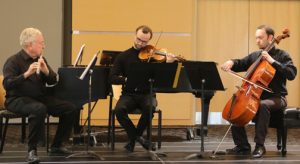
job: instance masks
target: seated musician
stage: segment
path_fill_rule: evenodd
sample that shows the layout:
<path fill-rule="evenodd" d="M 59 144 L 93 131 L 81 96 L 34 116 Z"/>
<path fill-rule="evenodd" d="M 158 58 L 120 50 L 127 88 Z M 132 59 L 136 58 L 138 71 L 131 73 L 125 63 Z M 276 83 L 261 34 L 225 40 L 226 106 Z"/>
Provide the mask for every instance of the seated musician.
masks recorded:
<path fill-rule="evenodd" d="M 10 111 L 28 117 L 29 132 L 28 141 L 28 163 L 39 163 L 39 158 L 37 154 L 37 144 L 44 134 L 44 124 L 47 114 L 59 117 L 59 122 L 55 137 L 51 146 L 50 155 L 67 155 L 71 153 L 62 145 L 63 141 L 66 141 L 71 133 L 74 121 L 75 107 L 73 104 L 47 95 L 46 90 L 46 84 L 52 85 L 57 83 L 56 73 L 51 68 L 48 64 L 44 56 L 41 55 L 45 47 L 44 39 L 42 33 L 37 28 L 26 28 L 21 32 L 20 39 L 21 50 L 6 60 L 3 69 L 4 79 L 3 84 L 6 91 L 6 97 L 5 106 Z"/>
<path fill-rule="evenodd" d="M 250 67 L 253 62 L 257 59 L 259 55 L 262 55 L 263 60 L 265 60 L 273 66 L 276 70 L 275 75 L 269 85 L 269 87 L 275 93 L 271 93 L 264 91 L 260 99 L 260 104 L 257 112 L 254 118 L 255 120 L 255 134 L 254 141 L 256 144 L 255 148 L 252 154 L 253 158 L 259 158 L 263 156 L 266 152 L 264 144 L 270 119 L 270 113 L 275 111 L 282 110 L 287 106 L 286 95 L 288 94 L 286 86 L 286 81 L 295 79 L 297 71 L 290 56 L 286 51 L 273 47 L 269 52 L 263 51 L 271 42 L 274 37 L 274 32 L 272 28 L 266 25 L 262 25 L 257 28 L 255 35 L 256 37 L 256 42 L 260 50 L 253 52 L 247 56 L 241 59 L 228 60 L 223 64 L 221 65 L 221 69 L 228 71 L 231 69 L 238 72 L 245 71 Z M 232 136 L 236 147 L 227 150 L 228 153 L 241 154 L 247 154 L 251 152 L 251 147 L 248 141 L 245 129 L 244 127 L 240 127 L 232 126 Z"/>
<path fill-rule="evenodd" d="M 150 101 L 149 92 L 144 92 L 126 89 L 124 86 L 126 83 L 128 72 L 131 63 L 142 62 L 138 56 L 141 50 L 146 47 L 148 43 L 152 37 L 152 30 L 148 26 L 142 25 L 137 28 L 135 34 L 133 47 L 119 54 L 115 60 L 114 65 L 110 73 L 110 77 L 112 84 L 123 84 L 122 94 L 116 105 L 115 109 L 116 117 L 120 124 L 125 130 L 128 136 L 129 140 L 128 144 L 124 148 L 129 152 L 134 152 L 135 143 L 136 141 L 140 143 L 145 149 L 155 149 L 155 145 L 151 143 L 147 140 L 142 137 L 144 131 L 149 123 L 149 119 L 150 109 L 155 110 L 157 105 L 157 101 L 155 95 L 151 95 L 153 101 Z M 129 113 L 137 108 L 141 110 L 141 116 L 138 123 L 137 128 L 134 125 L 128 116 L 128 112 Z M 172 57 L 172 54 L 166 54 L 166 62 L 172 62 L 176 59 Z"/>

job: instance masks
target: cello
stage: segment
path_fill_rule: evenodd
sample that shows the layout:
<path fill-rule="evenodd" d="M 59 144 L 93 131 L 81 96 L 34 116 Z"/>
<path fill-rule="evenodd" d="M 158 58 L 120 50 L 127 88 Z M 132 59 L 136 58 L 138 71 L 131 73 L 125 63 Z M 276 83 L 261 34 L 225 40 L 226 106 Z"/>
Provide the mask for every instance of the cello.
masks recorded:
<path fill-rule="evenodd" d="M 232 98 L 228 101 L 224 108 L 222 113 L 222 117 L 233 125 L 241 127 L 245 125 L 251 121 L 255 116 L 259 106 L 260 97 L 264 90 L 269 92 L 273 92 L 267 88 L 269 84 L 272 80 L 274 76 L 276 71 L 268 61 L 263 59 L 261 54 L 256 61 L 250 66 L 246 73 L 245 77 L 241 77 L 232 71 L 228 72 L 243 79 L 243 84 L 239 87 L 237 92 L 233 94 Z M 273 38 L 272 42 L 263 50 L 269 52 L 273 48 L 275 43 L 279 44 L 280 41 L 285 38 L 290 36 L 289 33 L 289 29 L 284 29 L 283 34 Z"/>

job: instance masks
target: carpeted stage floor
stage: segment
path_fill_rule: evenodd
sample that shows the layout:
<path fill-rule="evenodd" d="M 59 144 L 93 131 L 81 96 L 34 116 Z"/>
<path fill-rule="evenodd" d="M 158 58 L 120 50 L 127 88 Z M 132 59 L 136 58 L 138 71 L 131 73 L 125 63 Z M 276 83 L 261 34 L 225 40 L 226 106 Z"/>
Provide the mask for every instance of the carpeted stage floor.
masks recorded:
<path fill-rule="evenodd" d="M 226 155 L 222 154 L 213 156 L 212 152 L 216 149 L 219 143 L 227 130 L 228 126 L 222 125 L 213 125 L 208 127 L 208 133 L 204 140 L 204 144 L 205 152 L 200 152 L 201 141 L 199 136 L 195 135 L 195 139 L 191 140 L 187 140 L 187 128 L 164 128 L 162 132 L 162 148 L 155 152 L 151 152 L 145 151 L 138 143 L 134 153 L 129 153 L 125 152 L 123 147 L 126 142 L 126 137 L 125 132 L 120 129 L 116 132 L 116 148 L 113 152 L 107 144 L 107 133 L 106 128 L 97 127 L 93 127 L 92 130 L 96 137 L 97 143 L 96 145 L 89 147 L 88 152 L 86 150 L 86 144 L 73 145 L 71 141 L 65 145 L 75 153 L 79 153 L 83 152 L 85 154 L 95 153 L 104 160 L 100 160 L 92 157 L 86 157 L 79 155 L 72 158 L 67 158 L 59 156 L 48 156 L 45 147 L 39 147 L 38 150 L 39 157 L 41 158 L 42 163 L 263 163 L 300 163 L 300 129 L 290 129 L 288 132 L 287 148 L 288 152 L 286 157 L 282 157 L 276 147 L 277 141 L 276 134 L 276 130 L 270 128 L 266 143 L 267 153 L 262 159 L 252 159 L 251 156 L 242 156 Z M 8 129 L 7 138 L 3 152 L 0 156 L 0 163 L 25 163 L 27 152 L 27 145 L 20 143 L 20 125 L 10 125 Z M 234 145 L 231 138 L 230 132 L 226 137 L 223 144 L 220 145 L 219 151 L 223 151 L 228 148 L 232 148 Z M 253 137 L 254 126 L 250 125 L 247 126 L 248 134 L 248 138 L 254 148 Z M 52 140 L 57 125 L 50 125 L 50 140 Z M 156 141 L 156 128 L 153 131 L 153 140 Z"/>

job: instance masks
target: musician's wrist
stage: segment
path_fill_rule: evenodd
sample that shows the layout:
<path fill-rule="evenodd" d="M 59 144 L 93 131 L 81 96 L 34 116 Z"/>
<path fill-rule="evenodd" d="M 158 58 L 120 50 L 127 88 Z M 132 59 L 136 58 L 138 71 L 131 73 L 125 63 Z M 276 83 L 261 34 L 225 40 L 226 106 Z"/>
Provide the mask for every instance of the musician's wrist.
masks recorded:
<path fill-rule="evenodd" d="M 48 69 L 45 71 L 45 75 L 48 76 L 50 72 Z"/>
<path fill-rule="evenodd" d="M 23 75 L 25 79 L 29 77 L 30 75 L 30 74 L 27 70 Z"/>

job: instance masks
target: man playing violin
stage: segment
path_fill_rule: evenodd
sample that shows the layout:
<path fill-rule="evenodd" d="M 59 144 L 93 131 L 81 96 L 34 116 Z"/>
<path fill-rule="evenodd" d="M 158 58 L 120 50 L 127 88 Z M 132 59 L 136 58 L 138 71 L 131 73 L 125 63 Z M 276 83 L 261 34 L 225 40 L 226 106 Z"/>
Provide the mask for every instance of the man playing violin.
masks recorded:
<path fill-rule="evenodd" d="M 263 50 L 270 44 L 274 37 L 274 31 L 270 26 L 262 25 L 257 28 L 255 35 L 256 35 L 256 42 L 260 50 L 251 53 L 247 56 L 241 59 L 235 59 L 226 61 L 225 63 L 221 65 L 221 69 L 225 71 L 232 70 L 238 72 L 246 71 L 256 60 L 262 54 L 262 60 L 265 60 L 269 63 L 275 68 L 276 72 L 272 80 L 269 85 L 269 88 L 274 92 L 272 93 L 264 91 L 261 96 L 258 110 L 254 118 L 255 124 L 255 134 L 254 141 L 256 144 L 254 151 L 252 153 L 252 158 L 259 158 L 263 156 L 266 152 L 264 144 L 270 120 L 271 113 L 279 110 L 283 110 L 287 106 L 286 95 L 288 94 L 286 86 L 286 81 L 295 79 L 297 71 L 289 54 L 285 51 L 274 47 L 269 50 L 269 52 Z M 246 128 L 242 127 L 232 126 L 231 129 L 235 147 L 231 149 L 225 150 L 229 153 L 234 154 L 250 154 L 251 150 L 251 147 L 248 141 L 245 129 Z"/>
<path fill-rule="evenodd" d="M 138 58 L 139 54 L 143 48 L 147 46 L 148 43 L 151 39 L 153 34 L 151 29 L 147 26 L 143 25 L 137 28 L 135 33 L 134 42 L 132 47 L 119 54 L 115 60 L 113 67 L 110 73 L 110 79 L 112 84 L 117 84 L 122 85 L 122 94 L 115 107 L 115 111 L 117 119 L 128 135 L 129 141 L 124 147 L 127 151 L 132 152 L 134 151 L 135 143 L 137 141 L 147 150 L 151 149 L 155 149 L 155 145 L 151 143 L 147 140 L 142 137 L 143 133 L 147 126 L 150 120 L 149 121 L 150 108 L 154 112 L 157 105 L 157 101 L 155 95 L 149 95 L 149 91 L 131 90 L 125 87 L 129 68 L 132 63 L 143 62 Z M 130 112 L 135 110 L 140 109 L 142 113 L 136 128 L 128 116 Z M 172 56 L 172 54 L 166 54 L 166 62 L 172 62 L 175 60 Z"/>

